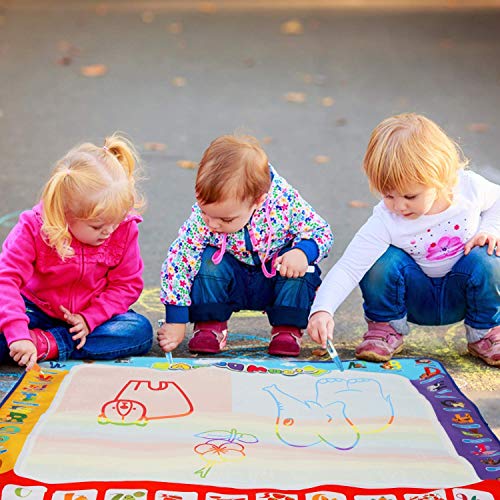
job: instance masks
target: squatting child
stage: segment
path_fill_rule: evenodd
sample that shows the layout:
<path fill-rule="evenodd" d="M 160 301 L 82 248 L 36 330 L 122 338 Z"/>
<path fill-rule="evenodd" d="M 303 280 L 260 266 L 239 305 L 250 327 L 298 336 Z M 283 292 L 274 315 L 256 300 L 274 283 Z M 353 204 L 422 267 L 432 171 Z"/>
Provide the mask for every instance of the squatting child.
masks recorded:
<path fill-rule="evenodd" d="M 471 171 L 463 170 L 467 163 L 456 144 L 431 120 L 416 114 L 403 114 L 383 120 L 372 132 L 363 164 L 372 189 L 382 195 L 383 199 L 374 209 L 373 214 L 357 233 L 341 258 L 329 272 L 318 292 L 311 311 L 308 332 L 312 339 L 324 346 L 327 337 L 332 338 L 334 327 L 333 314 L 354 287 L 360 282 L 368 328 L 356 350 L 356 358 L 372 361 L 386 361 L 402 350 L 405 335 L 409 332 L 407 321 L 422 325 L 444 325 L 464 320 L 469 353 L 494 366 L 500 366 L 500 186 Z"/>
<path fill-rule="evenodd" d="M 188 345 L 192 353 L 218 353 L 226 344 L 227 322 L 233 312 L 244 309 L 265 311 L 272 326 L 269 350 L 270 355 L 299 356 L 302 331 L 306 326 L 311 304 L 321 280 L 317 263 L 326 256 L 332 245 L 333 238 L 329 226 L 293 188 L 277 172 L 269 163 L 267 156 L 254 137 L 225 135 L 214 140 L 206 150 L 200 163 L 195 186 L 196 202 L 189 218 L 180 229 L 178 237 L 171 246 L 161 272 L 161 299 L 166 309 L 166 322 L 158 332 L 159 345 L 167 352 L 172 350 L 184 339 L 186 323 L 194 321 L 194 334 Z"/>
<path fill-rule="evenodd" d="M 141 202 L 135 187 L 136 156 L 132 145 L 117 134 L 105 139 L 103 147 L 85 143 L 69 151 L 56 165 L 43 190 L 40 202 L 31 210 L 25 211 L 4 242 L 0 262 L 0 363 L 11 358 L 20 365 L 31 368 L 37 360 L 96 359 L 109 359 L 146 353 L 151 348 L 153 332 L 149 320 L 129 309 L 139 296 L 143 288 L 142 272 L 143 266 L 138 243 L 138 223 L 143 219 L 133 211 Z"/>

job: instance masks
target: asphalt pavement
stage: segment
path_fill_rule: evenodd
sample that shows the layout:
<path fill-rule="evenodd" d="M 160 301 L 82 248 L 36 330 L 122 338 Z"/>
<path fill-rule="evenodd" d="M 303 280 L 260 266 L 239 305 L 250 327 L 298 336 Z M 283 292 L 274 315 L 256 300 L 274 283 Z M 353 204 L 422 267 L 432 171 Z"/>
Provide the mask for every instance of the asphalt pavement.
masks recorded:
<path fill-rule="evenodd" d="M 325 272 L 337 261 L 355 232 L 367 218 L 377 200 L 370 192 L 360 166 L 370 132 L 377 123 L 389 115 L 410 111 L 428 115 L 457 140 L 476 171 L 500 183 L 500 10 L 455 9 L 416 11 L 269 8 L 236 9 L 219 8 L 217 2 L 192 2 L 181 8 L 178 1 L 132 2 L 116 0 L 106 2 L 21 0 L 0 3 L 0 242 L 5 238 L 20 212 L 34 205 L 55 161 L 74 145 L 87 140 L 102 144 L 104 136 L 118 130 L 126 132 L 137 146 L 144 161 L 142 187 L 148 202 L 141 229 L 141 244 L 145 265 L 145 292 L 136 308 L 155 322 L 163 313 L 158 297 L 159 271 L 167 250 L 194 201 L 193 187 L 196 171 L 192 168 L 212 139 L 221 134 L 244 131 L 259 137 L 273 164 L 330 223 L 335 233 L 334 250 L 321 266 Z M 447 327 L 414 327 L 404 355 L 433 357 L 444 363 L 464 392 L 474 400 L 498 435 L 500 416 L 498 409 L 499 371 L 467 356 L 463 324 Z M 360 292 L 355 290 L 338 311 L 335 343 L 342 358 L 350 359 L 364 330 Z M 229 323 L 233 335 L 248 336 L 250 353 L 265 352 L 269 326 L 262 314 L 241 314 Z M 305 356 L 314 357 L 312 344 L 306 343 Z M 185 344 L 174 355 L 186 355 Z"/>

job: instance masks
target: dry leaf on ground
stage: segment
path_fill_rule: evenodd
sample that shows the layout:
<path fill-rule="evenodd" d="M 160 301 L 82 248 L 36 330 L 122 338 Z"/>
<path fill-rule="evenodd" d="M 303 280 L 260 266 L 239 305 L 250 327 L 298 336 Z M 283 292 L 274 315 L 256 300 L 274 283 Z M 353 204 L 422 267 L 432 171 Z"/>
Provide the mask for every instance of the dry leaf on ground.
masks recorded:
<path fill-rule="evenodd" d="M 369 207 L 369 204 L 366 202 L 359 200 L 352 200 L 347 204 L 351 207 L 356 208 L 364 208 Z"/>
<path fill-rule="evenodd" d="M 177 87 L 183 87 L 185 86 L 187 82 L 185 78 L 183 77 L 174 77 L 171 81 L 172 85 L 173 85 Z"/>
<path fill-rule="evenodd" d="M 109 6 L 105 4 L 99 4 L 95 7 L 95 11 L 97 15 L 102 16 L 106 15 L 109 11 Z"/>
<path fill-rule="evenodd" d="M 336 121 L 336 125 L 339 126 L 345 126 L 347 123 L 347 119 L 342 117 L 343 118 L 338 118 Z"/>
<path fill-rule="evenodd" d="M 297 103 L 301 103 L 305 102 L 306 98 L 306 94 L 301 92 L 289 92 L 285 94 L 285 99 L 289 102 Z"/>
<path fill-rule="evenodd" d="M 148 151 L 162 151 L 166 150 L 167 146 L 163 143 L 151 142 L 147 142 L 145 143 L 144 144 L 144 149 Z"/>
<path fill-rule="evenodd" d="M 325 155 L 318 155 L 314 157 L 315 162 L 318 164 L 324 164 L 329 162 L 330 160 L 331 159 L 327 156 Z"/>
<path fill-rule="evenodd" d="M 56 60 L 56 63 L 63 66 L 67 66 L 71 64 L 72 62 L 72 58 L 69 56 L 64 56 Z"/>
<path fill-rule="evenodd" d="M 176 162 L 179 167 L 186 169 L 194 169 L 198 167 L 198 163 L 194 162 L 195 161 L 183 160 L 179 160 Z"/>
<path fill-rule="evenodd" d="M 486 123 L 470 123 L 468 127 L 469 131 L 476 132 L 480 133 L 485 132 L 489 129 L 489 125 Z"/>
<path fill-rule="evenodd" d="M 167 27 L 168 31 L 173 34 L 179 34 L 183 32 L 183 24 L 180 22 L 171 22 Z"/>
<path fill-rule="evenodd" d="M 213 2 L 201 2 L 198 6 L 198 11 L 207 14 L 213 14 L 217 12 L 217 5 Z"/>
<path fill-rule="evenodd" d="M 449 38 L 444 38 L 439 41 L 439 44 L 440 48 L 447 49 L 453 48 L 455 45 L 455 43 L 453 39 Z"/>
<path fill-rule="evenodd" d="M 321 103 L 324 107 L 332 107 L 335 102 L 335 100 L 331 97 L 327 96 L 329 97 L 326 97 L 322 98 Z"/>
<path fill-rule="evenodd" d="M 155 15 L 154 12 L 150 11 L 144 11 L 141 15 L 142 22 L 145 23 L 152 23 L 154 19 Z"/>
<path fill-rule="evenodd" d="M 327 350 L 325 349 L 317 348 L 319 349 L 315 349 L 311 352 L 313 356 L 321 357 L 327 354 Z"/>
<path fill-rule="evenodd" d="M 83 76 L 90 77 L 97 77 L 102 76 L 106 74 L 108 70 L 107 66 L 103 64 L 95 64 L 93 65 L 81 66 L 80 71 Z"/>
<path fill-rule="evenodd" d="M 296 19 L 292 19 L 288 21 L 281 24 L 281 26 L 280 30 L 282 34 L 291 35 L 299 35 L 303 34 L 304 30 L 303 26 L 300 20 Z"/>

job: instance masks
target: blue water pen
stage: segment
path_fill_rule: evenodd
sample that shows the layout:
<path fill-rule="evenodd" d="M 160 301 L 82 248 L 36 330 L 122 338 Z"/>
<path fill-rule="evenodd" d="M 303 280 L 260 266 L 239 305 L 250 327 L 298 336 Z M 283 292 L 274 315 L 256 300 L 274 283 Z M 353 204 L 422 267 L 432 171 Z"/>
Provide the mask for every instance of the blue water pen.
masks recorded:
<path fill-rule="evenodd" d="M 173 364 L 173 357 L 171 352 L 165 352 L 165 356 L 167 360 L 168 363 Z M 161 327 L 165 322 L 165 320 L 163 319 L 159 319 L 158 322 L 158 327 L 161 328 Z"/>
<path fill-rule="evenodd" d="M 332 341 L 329 339 L 327 339 L 326 347 L 327 351 L 331 358 L 338 368 L 339 370 L 343 372 L 344 370 L 343 364 L 334 346 Z"/>

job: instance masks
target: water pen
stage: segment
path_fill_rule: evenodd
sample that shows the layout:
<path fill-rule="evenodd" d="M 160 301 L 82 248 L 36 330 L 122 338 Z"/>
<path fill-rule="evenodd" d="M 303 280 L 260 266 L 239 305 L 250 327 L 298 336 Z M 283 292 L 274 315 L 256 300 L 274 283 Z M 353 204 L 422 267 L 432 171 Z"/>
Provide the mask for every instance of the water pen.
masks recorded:
<path fill-rule="evenodd" d="M 165 356 L 167 360 L 168 363 L 173 364 L 173 360 L 172 353 L 170 352 L 165 352 Z M 158 326 L 160 329 L 165 322 L 165 320 L 163 319 L 159 319 L 158 322 Z"/>
<path fill-rule="evenodd" d="M 344 368 L 339 356 L 334 346 L 332 341 L 329 339 L 327 339 L 326 348 L 328 353 L 333 361 L 339 369 L 339 370 L 343 372 Z"/>
<path fill-rule="evenodd" d="M 311 265 L 310 264 L 307 268 L 306 273 L 314 273 L 315 271 L 315 266 Z M 275 267 L 277 271 L 280 271 L 281 264 L 277 264 Z"/>

